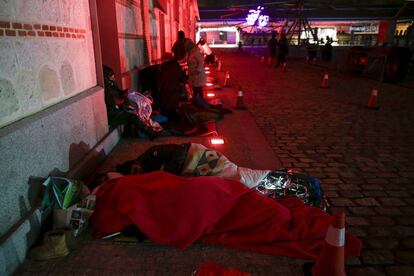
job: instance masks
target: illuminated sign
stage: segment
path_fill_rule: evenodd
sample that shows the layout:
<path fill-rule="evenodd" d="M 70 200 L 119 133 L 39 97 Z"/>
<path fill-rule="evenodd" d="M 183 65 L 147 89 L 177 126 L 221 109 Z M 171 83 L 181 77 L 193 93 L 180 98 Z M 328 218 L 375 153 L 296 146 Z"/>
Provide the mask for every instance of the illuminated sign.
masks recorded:
<path fill-rule="evenodd" d="M 359 32 L 372 33 L 378 33 L 378 25 L 360 25 L 356 26 L 350 26 L 350 31 L 355 33 Z"/>
<path fill-rule="evenodd" d="M 249 13 L 246 18 L 246 23 L 251 26 L 257 25 L 260 29 L 261 28 L 267 25 L 269 21 L 269 16 L 261 14 L 262 10 L 263 12 L 264 7 L 258 6 L 256 10 L 251 9 L 250 11 L 249 9 Z"/>

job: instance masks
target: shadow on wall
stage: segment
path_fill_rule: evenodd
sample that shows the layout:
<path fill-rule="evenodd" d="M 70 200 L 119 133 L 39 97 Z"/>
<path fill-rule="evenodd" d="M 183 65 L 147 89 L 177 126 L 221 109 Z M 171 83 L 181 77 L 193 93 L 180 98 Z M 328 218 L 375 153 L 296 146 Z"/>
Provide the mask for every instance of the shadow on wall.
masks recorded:
<path fill-rule="evenodd" d="M 69 150 L 69 171 L 64 172 L 57 168 L 52 169 L 49 173 L 48 176 L 54 176 L 67 177 L 65 178 L 80 180 L 87 184 L 96 170 L 106 158 L 106 155 L 103 148 L 99 151 L 93 150 L 91 152 L 89 145 L 81 141 L 79 144 L 71 144 Z M 29 243 L 34 240 L 39 234 L 35 232 L 31 234 L 31 229 L 39 229 L 40 227 L 39 221 L 31 215 L 40 205 L 44 190 L 42 185 L 47 176 L 30 176 L 28 180 L 28 194 L 29 206 L 27 206 L 23 196 L 19 196 L 20 215 L 22 219 L 29 218 L 30 222 L 30 230 L 27 236 Z"/>
<path fill-rule="evenodd" d="M 73 168 L 77 163 L 81 161 L 84 156 L 90 151 L 90 146 L 87 144 L 81 141 L 80 143 L 76 144 L 72 143 L 69 148 L 69 169 Z"/>
<path fill-rule="evenodd" d="M 4 234 L 0 238 L 0 244 L 7 253 L 4 257 L 9 261 L 5 267 L 0 267 L 0 273 L 12 274 L 15 269 L 24 261 L 27 251 L 31 247 L 37 242 L 41 235 L 52 228 L 52 217 L 50 214 L 51 209 L 47 209 L 42 212 L 39 212 L 44 190 L 43 183 L 47 176 L 30 176 L 28 180 L 28 203 L 22 195 L 18 199 L 21 219 Z M 55 168 L 49 172 L 48 176 L 60 176 L 72 179 L 80 180 L 87 184 L 98 167 L 99 167 L 106 157 L 105 151 L 103 148 L 99 150 L 91 150 L 89 145 L 81 141 L 79 144 L 71 144 L 69 148 L 69 171 L 63 173 L 60 169 Z M 17 237 L 20 243 L 15 242 L 15 237 Z"/>
<path fill-rule="evenodd" d="M 106 155 L 103 148 L 101 151 L 91 150 L 89 145 L 81 141 L 79 144 L 71 144 L 69 150 L 69 171 L 63 173 L 60 169 L 55 168 L 49 172 L 48 176 L 54 176 L 67 177 L 65 178 L 80 180 L 87 184 L 98 167 L 99 167 L 106 157 Z M 30 225 L 30 229 L 27 234 L 27 238 L 28 246 L 31 246 L 38 236 L 40 227 L 42 227 L 41 233 L 42 231 L 50 228 L 50 224 L 43 225 L 43 217 L 42 220 L 42 226 L 38 220 L 39 219 L 31 214 L 39 207 L 43 196 L 44 189 L 43 184 L 47 176 L 30 176 L 28 180 L 28 194 L 29 206 L 27 206 L 23 196 L 19 196 L 20 215 L 22 219 L 18 225 L 15 225 L 14 229 L 24 222 L 24 220 L 29 219 Z"/>
<path fill-rule="evenodd" d="M 72 143 L 69 148 L 69 171 L 63 173 L 59 168 L 54 168 L 48 175 L 55 176 L 60 176 L 83 181 L 87 183 L 89 179 L 105 159 L 107 155 L 106 154 L 103 148 L 99 151 L 95 150 L 91 150 L 91 147 L 85 142 L 82 141 L 77 144 Z"/>

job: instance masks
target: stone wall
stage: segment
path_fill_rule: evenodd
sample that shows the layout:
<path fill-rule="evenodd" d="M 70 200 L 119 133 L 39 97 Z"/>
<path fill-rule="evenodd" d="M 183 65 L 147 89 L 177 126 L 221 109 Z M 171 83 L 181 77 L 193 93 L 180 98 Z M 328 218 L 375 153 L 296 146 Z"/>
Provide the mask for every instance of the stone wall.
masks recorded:
<path fill-rule="evenodd" d="M 185 30 L 189 37 L 194 38 L 196 16 L 198 12 L 195 0 L 180 0 L 180 17 L 171 8 L 173 0 L 162 2 L 166 9 L 156 11 L 167 13 L 163 15 L 166 28 L 160 28 L 154 10 L 153 2 L 161 3 L 154 0 L 113 0 L 109 1 L 83 0 L 74 1 L 66 0 L 2 0 L 0 4 L 0 209 L 0 275 L 10 275 L 25 258 L 28 249 L 38 237 L 44 214 L 37 209 L 41 181 L 31 182 L 33 178 L 43 178 L 55 171 L 75 176 L 74 172 L 82 172 L 82 176 L 86 176 L 85 169 L 96 165 L 95 158 L 101 160 L 107 155 L 119 139 L 119 135 L 112 135 L 116 131 L 109 132 L 103 88 L 97 85 L 98 80 L 102 86 L 101 66 L 106 62 L 115 69 L 117 79 L 123 88 L 134 88 L 138 68 L 160 60 L 161 56 L 157 49 L 161 42 L 169 50 L 179 28 Z M 103 146 L 108 140 L 109 146 Z"/>
<path fill-rule="evenodd" d="M 36 207 L 40 195 L 39 190 L 41 182 L 32 183 L 32 179 L 47 177 L 52 171 L 64 173 L 68 172 L 91 153 L 108 132 L 108 126 L 103 88 L 97 85 L 97 76 L 89 1 L 47 0 L 42 1 L 30 0 L 0 0 L 0 186 L 0 275 L 10 275 L 25 258 L 27 250 L 38 238 L 43 216 Z M 96 154 L 102 156 L 109 153 L 106 149 Z"/>
<path fill-rule="evenodd" d="M 18 1 L 0 1 L 0 128 L 0 151 L 2 155 L 0 162 L 0 237 L 28 211 L 34 201 L 29 196 L 28 176 L 46 176 L 54 167 L 62 171 L 66 171 L 83 155 L 78 153 L 76 158 L 70 159 L 69 152 L 72 145 L 83 143 L 91 149 L 108 131 L 105 107 L 102 90 L 96 89 L 93 93 L 85 91 L 96 85 L 95 63 L 88 0 L 76 1 Z"/>
<path fill-rule="evenodd" d="M 96 85 L 96 77 L 94 56 L 89 17 L 89 6 L 87 0 L 77 1 L 31 1 L 20 0 L 16 1 L 1 1 L 0 7 L 0 127 L 35 113 L 63 100 L 71 97 L 91 87 Z"/>

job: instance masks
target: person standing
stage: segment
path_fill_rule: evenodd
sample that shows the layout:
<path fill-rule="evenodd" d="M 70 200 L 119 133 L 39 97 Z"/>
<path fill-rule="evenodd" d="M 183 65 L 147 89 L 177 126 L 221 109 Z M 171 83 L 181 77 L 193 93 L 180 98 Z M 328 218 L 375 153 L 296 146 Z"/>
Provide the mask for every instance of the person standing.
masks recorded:
<path fill-rule="evenodd" d="M 204 38 L 200 38 L 199 43 L 198 41 L 197 45 L 200 49 L 200 51 L 204 57 L 205 64 L 206 63 L 214 63 L 215 61 L 215 57 L 211 49 Z"/>
<path fill-rule="evenodd" d="M 189 80 L 192 87 L 193 93 L 194 98 L 198 97 L 203 98 L 203 87 L 206 83 L 206 76 L 205 72 L 204 67 L 203 57 L 198 47 L 194 44 L 195 43 L 188 38 L 184 45 L 188 54 L 187 57 L 187 61 Z"/>
<path fill-rule="evenodd" d="M 278 44 L 278 52 L 279 50 L 278 56 L 277 67 L 281 65 L 283 71 L 286 71 L 287 62 L 288 48 L 288 41 L 285 34 L 283 33 L 280 40 Z"/>
<path fill-rule="evenodd" d="M 326 42 L 322 50 L 322 59 L 325 61 L 330 61 L 332 57 L 332 44 L 333 40 L 328 36 L 326 36 Z"/>
<path fill-rule="evenodd" d="M 268 44 L 269 58 L 269 64 L 271 67 L 275 67 L 276 66 L 277 52 L 278 46 L 278 42 L 276 37 L 277 33 L 273 31 L 272 38 L 268 41 L 267 46 Z"/>
<path fill-rule="evenodd" d="M 176 42 L 173 44 L 172 49 L 174 60 L 178 62 L 179 64 L 185 58 L 186 54 L 186 50 L 184 46 L 185 43 L 187 39 L 186 39 L 184 31 L 178 31 L 178 34 Z"/>

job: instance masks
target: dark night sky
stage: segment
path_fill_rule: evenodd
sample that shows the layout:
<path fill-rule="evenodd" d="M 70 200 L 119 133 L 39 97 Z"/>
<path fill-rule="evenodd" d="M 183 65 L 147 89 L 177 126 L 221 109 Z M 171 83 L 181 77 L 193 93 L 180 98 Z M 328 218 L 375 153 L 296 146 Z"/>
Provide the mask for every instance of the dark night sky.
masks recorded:
<path fill-rule="evenodd" d="M 263 5 L 266 3 L 270 3 L 270 2 L 274 3 L 279 2 L 291 2 L 291 0 L 285 1 L 284 0 L 276 1 L 262 0 L 264 1 L 250 0 L 202 0 L 198 0 L 198 4 L 200 8 L 226 8 L 239 5 L 249 5 L 254 6 L 259 5 Z"/>
<path fill-rule="evenodd" d="M 303 0 L 305 5 L 316 5 L 320 7 L 332 5 L 336 6 L 345 7 L 357 6 L 361 5 L 368 6 L 393 5 L 400 6 L 404 4 L 405 0 L 348 0 Z M 247 5 L 251 4 L 252 6 L 259 5 L 267 6 L 270 5 L 276 5 L 286 3 L 293 3 L 298 1 L 292 0 L 264 0 L 260 1 L 256 0 L 198 0 L 198 4 L 200 8 L 222 8 L 229 7 L 237 5 Z"/>
<path fill-rule="evenodd" d="M 305 8 L 305 15 L 312 17 L 324 17 L 328 16 L 333 17 L 370 17 L 389 18 L 394 16 L 406 2 L 405 0 L 319 0 L 302 0 Z M 258 5 L 264 6 L 270 16 L 273 14 L 278 14 L 282 11 L 291 9 L 292 5 L 285 5 L 288 3 L 292 4 L 298 2 L 298 0 L 232 0 L 198 0 L 201 18 L 217 18 L 218 14 L 214 14 L 213 9 L 218 9 L 222 10 L 227 8 L 240 6 L 246 9 L 255 7 Z M 411 17 L 414 12 L 414 1 L 412 1 L 401 15 L 404 17 Z"/>

